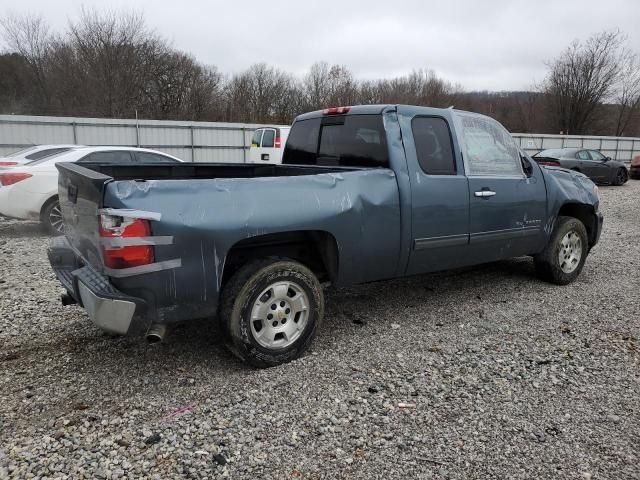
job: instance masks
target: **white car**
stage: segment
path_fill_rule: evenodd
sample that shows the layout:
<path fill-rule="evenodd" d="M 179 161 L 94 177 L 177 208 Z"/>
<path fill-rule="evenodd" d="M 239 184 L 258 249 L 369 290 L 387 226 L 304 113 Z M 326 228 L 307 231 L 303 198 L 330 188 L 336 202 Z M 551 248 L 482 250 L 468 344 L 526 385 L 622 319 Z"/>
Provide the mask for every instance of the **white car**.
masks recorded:
<path fill-rule="evenodd" d="M 175 163 L 183 161 L 165 153 L 143 148 L 108 146 L 76 147 L 64 153 L 38 160 L 32 161 L 24 165 L 6 170 L 0 172 L 0 215 L 13 218 L 39 220 L 48 231 L 53 234 L 63 234 L 64 227 L 58 199 L 58 172 L 55 166 L 57 162 L 100 163 Z"/>
<path fill-rule="evenodd" d="M 48 157 L 66 152 L 72 149 L 78 148 L 83 146 L 67 144 L 60 144 L 58 145 L 36 145 L 28 147 L 0 158 L 0 170 L 5 170 L 23 165 L 35 160 L 39 160 Z"/>
<path fill-rule="evenodd" d="M 252 163 L 270 163 L 281 164 L 284 147 L 290 131 L 290 127 L 263 127 L 254 131 L 250 150 L 249 161 Z"/>

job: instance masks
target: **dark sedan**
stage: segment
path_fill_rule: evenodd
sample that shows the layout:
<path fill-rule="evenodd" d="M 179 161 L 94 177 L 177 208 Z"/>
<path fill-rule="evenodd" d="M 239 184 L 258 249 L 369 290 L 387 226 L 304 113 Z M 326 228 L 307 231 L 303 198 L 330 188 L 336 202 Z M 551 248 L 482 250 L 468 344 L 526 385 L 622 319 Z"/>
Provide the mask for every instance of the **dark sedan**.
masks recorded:
<path fill-rule="evenodd" d="M 531 157 L 538 163 L 542 165 L 547 165 L 558 166 L 580 172 L 586 175 L 597 183 L 605 183 L 615 185 L 622 185 L 627 182 L 629 175 L 626 167 L 623 163 L 607 157 L 597 150 L 593 150 L 581 148 L 564 148 L 560 149 L 550 149 L 539 152 Z"/>

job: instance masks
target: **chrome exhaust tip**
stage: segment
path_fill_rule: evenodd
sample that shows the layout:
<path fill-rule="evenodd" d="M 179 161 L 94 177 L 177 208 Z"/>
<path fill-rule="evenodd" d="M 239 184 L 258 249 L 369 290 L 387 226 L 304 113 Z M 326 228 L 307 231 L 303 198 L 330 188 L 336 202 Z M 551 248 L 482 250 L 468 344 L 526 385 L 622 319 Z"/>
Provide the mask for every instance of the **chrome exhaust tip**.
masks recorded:
<path fill-rule="evenodd" d="M 152 324 L 146 334 L 146 339 L 149 344 L 156 344 L 162 342 L 166 334 L 167 330 L 166 326 L 162 324 Z"/>

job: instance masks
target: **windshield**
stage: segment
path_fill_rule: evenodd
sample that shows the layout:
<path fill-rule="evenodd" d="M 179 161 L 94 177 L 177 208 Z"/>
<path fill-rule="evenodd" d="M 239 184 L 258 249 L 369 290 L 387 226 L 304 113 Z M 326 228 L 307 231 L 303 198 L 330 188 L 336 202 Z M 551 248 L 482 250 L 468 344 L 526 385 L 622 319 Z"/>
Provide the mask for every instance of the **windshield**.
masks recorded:
<path fill-rule="evenodd" d="M 7 158 L 22 156 L 27 153 L 36 149 L 38 147 L 34 146 L 33 146 L 23 149 L 17 151 L 7 155 Z"/>

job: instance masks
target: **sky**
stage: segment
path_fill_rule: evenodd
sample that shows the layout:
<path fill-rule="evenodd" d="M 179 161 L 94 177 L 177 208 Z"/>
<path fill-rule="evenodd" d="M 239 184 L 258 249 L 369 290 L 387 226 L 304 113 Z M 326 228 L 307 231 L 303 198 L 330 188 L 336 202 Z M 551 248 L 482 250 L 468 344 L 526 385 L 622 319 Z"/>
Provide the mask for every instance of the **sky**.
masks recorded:
<path fill-rule="evenodd" d="M 528 90 L 544 79 L 547 63 L 560 54 L 575 39 L 584 40 L 592 34 L 605 30 L 619 29 L 628 36 L 628 45 L 640 55 L 640 0 L 567 0 L 561 1 L 535 0 L 423 0 L 326 0 L 270 1 L 236 0 L 183 1 L 168 0 L 5 0 L 0 8 L 0 15 L 11 13 L 37 13 L 43 15 L 55 31 L 63 31 L 69 21 L 75 18 L 82 6 L 118 10 L 134 10 L 143 14 L 149 27 L 169 40 L 175 48 L 191 53 L 201 62 L 216 66 L 223 73 L 237 73 L 258 62 L 265 62 L 301 77 L 316 60 L 347 66 L 357 79 L 389 78 L 409 73 L 415 69 L 431 69 L 444 78 L 469 90 Z"/>

